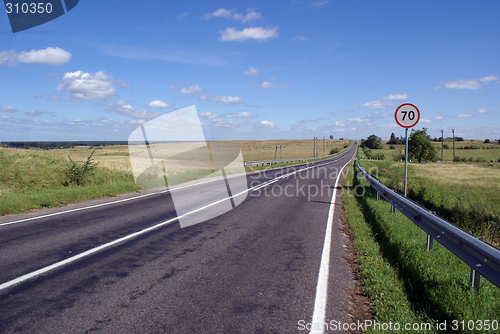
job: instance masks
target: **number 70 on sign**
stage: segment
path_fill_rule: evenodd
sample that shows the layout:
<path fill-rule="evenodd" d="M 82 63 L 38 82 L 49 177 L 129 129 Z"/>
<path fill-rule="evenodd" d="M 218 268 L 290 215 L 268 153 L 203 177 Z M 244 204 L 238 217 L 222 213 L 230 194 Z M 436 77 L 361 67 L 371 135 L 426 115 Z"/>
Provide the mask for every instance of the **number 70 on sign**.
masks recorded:
<path fill-rule="evenodd" d="M 420 118 L 420 113 L 417 107 L 412 104 L 406 103 L 399 106 L 396 110 L 395 115 L 395 119 L 398 124 L 399 125 L 404 128 L 410 128 L 416 125 Z"/>

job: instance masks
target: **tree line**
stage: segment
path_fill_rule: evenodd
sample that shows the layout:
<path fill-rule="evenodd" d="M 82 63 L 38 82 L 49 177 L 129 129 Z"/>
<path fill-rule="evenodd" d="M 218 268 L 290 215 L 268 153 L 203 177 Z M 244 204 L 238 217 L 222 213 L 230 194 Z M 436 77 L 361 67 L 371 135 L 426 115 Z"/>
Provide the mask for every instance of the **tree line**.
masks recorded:
<path fill-rule="evenodd" d="M 126 145 L 129 143 L 126 141 L 70 141 L 52 142 L 35 141 L 31 142 L 1 142 L 0 146 L 4 147 L 15 148 L 22 148 L 26 149 L 33 148 L 37 148 L 46 150 L 53 149 L 63 149 L 72 148 L 76 146 L 85 146 L 98 147 L 112 145 Z"/>

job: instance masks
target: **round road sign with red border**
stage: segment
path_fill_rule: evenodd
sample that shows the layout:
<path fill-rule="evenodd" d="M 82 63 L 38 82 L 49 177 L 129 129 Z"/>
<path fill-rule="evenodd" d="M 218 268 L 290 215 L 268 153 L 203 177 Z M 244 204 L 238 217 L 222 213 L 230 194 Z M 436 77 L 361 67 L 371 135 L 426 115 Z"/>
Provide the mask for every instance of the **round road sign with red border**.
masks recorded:
<path fill-rule="evenodd" d="M 396 110 L 395 115 L 395 119 L 398 124 L 399 125 L 404 128 L 410 128 L 416 125 L 420 118 L 420 113 L 418 109 L 414 104 L 406 103 L 399 106 Z"/>

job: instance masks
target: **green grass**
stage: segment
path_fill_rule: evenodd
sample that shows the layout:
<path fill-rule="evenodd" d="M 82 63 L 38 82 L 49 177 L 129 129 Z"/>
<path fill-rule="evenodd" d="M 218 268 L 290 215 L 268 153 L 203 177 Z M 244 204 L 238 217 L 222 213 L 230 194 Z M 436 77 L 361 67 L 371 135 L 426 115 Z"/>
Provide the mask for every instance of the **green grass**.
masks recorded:
<path fill-rule="evenodd" d="M 422 164 L 410 163 L 408 167 L 408 197 L 451 222 L 477 236 L 484 236 L 485 240 L 496 245 L 500 245 L 500 198 L 498 194 L 500 190 L 500 164 L 480 164 L 434 163 Z M 394 162 L 361 161 L 361 165 L 368 171 L 375 174 L 385 185 L 402 193 L 404 189 L 404 163 Z"/>
<path fill-rule="evenodd" d="M 475 159 L 481 157 L 489 161 L 498 162 L 498 158 L 500 158 L 500 144 L 497 142 L 492 142 L 487 144 L 479 140 L 466 140 L 459 142 L 455 142 L 455 156 L 464 157 L 468 159 L 471 157 Z M 374 158 L 379 154 L 384 154 L 387 160 L 400 160 L 400 154 L 403 154 L 403 160 L 405 150 L 404 143 L 401 145 L 394 144 L 395 149 L 390 149 L 391 145 L 385 144 L 388 140 L 383 140 L 383 149 L 375 149 L 371 151 Z M 453 142 L 445 142 L 444 144 L 448 145 L 450 149 L 443 149 L 443 161 L 453 161 Z M 439 159 L 441 160 L 441 142 L 433 142 L 433 145 L 436 147 Z M 480 149 L 461 149 L 467 146 L 476 146 Z"/>
<path fill-rule="evenodd" d="M 63 186 L 64 181 L 67 181 L 64 171 L 68 158 L 68 153 L 74 161 L 85 161 L 92 151 L 90 147 L 77 147 L 70 149 L 45 151 L 38 149 L 20 149 L 0 148 L 0 215 L 13 214 L 38 209 L 60 206 L 91 199 L 106 197 L 140 190 L 134 180 L 128 156 L 127 146 L 108 146 L 95 152 L 93 158 L 99 162 L 93 174 L 83 186 Z M 192 170 L 187 172 L 169 176 L 170 184 L 180 183 L 202 178 L 213 172 L 209 170 Z M 167 184 L 167 178 L 150 177 L 145 176 L 140 182 L 149 187 Z M 278 164 L 254 167 L 247 167 L 245 171 L 250 171 L 294 165 L 299 163 L 283 163 Z M 300 142 L 296 148 L 292 147 L 287 149 L 287 154 L 291 154 L 292 150 L 296 150 L 299 157 L 305 151 Z M 352 141 L 330 141 L 335 145 L 352 145 Z M 310 149 L 312 152 L 312 140 Z M 322 159 L 311 160 L 317 161 Z"/>
<path fill-rule="evenodd" d="M 138 190 L 133 178 L 132 174 L 100 167 L 96 169 L 94 175 L 89 178 L 85 186 L 69 186 L 65 187 L 62 183 L 66 180 L 63 171 L 68 159 L 46 155 L 42 150 L 24 150 L 0 149 L 0 215 L 11 214 L 37 209 L 58 206 L 90 199 L 105 197 Z"/>
<path fill-rule="evenodd" d="M 346 219 L 352 230 L 353 243 L 358 255 L 359 273 L 364 282 L 364 290 L 372 300 L 371 306 L 374 317 L 377 322 L 422 323 L 433 323 L 446 321 L 449 325 L 453 320 L 478 320 L 483 319 L 498 320 L 500 313 L 500 290 L 483 278 L 479 294 L 469 287 L 469 267 L 447 250 L 436 242 L 432 252 L 426 252 L 426 234 L 401 213 L 390 213 L 391 205 L 384 200 L 376 201 L 375 191 L 353 171 L 352 164 L 344 181 L 342 200 Z M 363 197 L 353 196 L 355 187 L 361 195 L 364 186 L 366 191 Z M 470 333 L 471 331 L 453 331 L 448 328 L 447 333 Z M 433 332 L 438 333 L 433 324 Z"/>

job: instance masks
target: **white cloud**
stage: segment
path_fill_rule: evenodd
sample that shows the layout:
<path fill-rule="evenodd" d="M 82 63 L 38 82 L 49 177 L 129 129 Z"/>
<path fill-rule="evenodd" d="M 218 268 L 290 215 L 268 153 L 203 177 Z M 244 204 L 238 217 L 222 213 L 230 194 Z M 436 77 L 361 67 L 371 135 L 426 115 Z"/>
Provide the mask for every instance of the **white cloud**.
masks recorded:
<path fill-rule="evenodd" d="M 169 108 L 173 106 L 173 105 L 163 102 L 159 100 L 155 100 L 150 102 L 146 105 L 146 107 L 151 108 Z"/>
<path fill-rule="evenodd" d="M 182 86 L 186 83 L 182 82 L 176 82 L 172 84 L 168 89 L 168 90 L 172 90 L 176 89 L 176 87 L 181 86 Z"/>
<path fill-rule="evenodd" d="M 15 113 L 19 112 L 19 110 L 15 108 L 11 105 L 7 105 L 3 110 L 4 112 Z"/>
<path fill-rule="evenodd" d="M 481 84 L 478 80 L 474 79 L 468 79 L 470 80 L 463 79 L 462 80 L 452 81 L 447 82 L 444 86 L 444 88 L 451 89 L 467 89 L 478 90 L 481 88 Z"/>
<path fill-rule="evenodd" d="M 425 123 L 432 123 L 432 120 L 424 118 L 420 118 L 420 120 L 418 121 Z"/>
<path fill-rule="evenodd" d="M 68 52 L 60 48 L 56 47 L 48 47 L 45 49 L 37 50 L 31 49 L 33 50 L 27 52 L 23 51 L 19 52 L 12 51 L 4 51 L 0 52 L 0 65 L 7 62 L 8 65 L 13 66 L 17 65 L 18 63 L 41 64 L 56 66 L 60 66 L 65 63 L 70 62 L 72 55 Z"/>
<path fill-rule="evenodd" d="M 114 112 L 119 114 L 137 119 L 150 119 L 159 116 L 159 113 L 142 110 L 137 109 L 131 106 L 128 102 L 124 100 L 120 100 L 119 102 L 115 103 L 107 103 L 105 111 L 110 112 Z"/>
<path fill-rule="evenodd" d="M 220 103 L 224 103 L 227 105 L 242 103 L 243 101 L 244 100 L 239 97 L 235 96 L 236 97 L 226 96 L 219 96 L 207 95 L 203 95 L 199 97 L 200 102 L 201 101 L 206 101 Z"/>
<path fill-rule="evenodd" d="M 475 113 L 478 114 L 484 114 L 489 113 L 489 111 L 484 109 L 480 109 Z"/>
<path fill-rule="evenodd" d="M 91 74 L 80 70 L 78 71 L 65 73 L 61 82 L 57 85 L 56 92 L 69 92 L 73 95 L 68 99 L 76 100 L 83 99 L 100 99 L 112 96 L 115 94 L 116 89 L 114 85 L 115 80 L 111 76 L 102 71 Z"/>
<path fill-rule="evenodd" d="M 243 112 L 235 113 L 225 114 L 221 115 L 221 117 L 228 118 L 251 118 L 255 116 L 250 113 L 245 111 L 241 111 Z"/>
<path fill-rule="evenodd" d="M 248 14 L 244 15 L 240 13 L 233 13 L 233 11 L 232 10 L 228 10 L 224 8 L 220 8 L 212 13 L 206 14 L 202 17 L 208 20 L 209 19 L 213 17 L 219 17 L 230 18 L 238 20 L 244 22 L 246 22 L 262 18 L 261 14 L 252 9 L 247 9 L 247 13 Z"/>
<path fill-rule="evenodd" d="M 184 12 L 182 13 L 178 15 L 177 14 L 177 19 L 180 20 L 184 19 L 189 13 L 190 12 Z"/>
<path fill-rule="evenodd" d="M 278 37 L 278 32 L 277 34 L 278 27 L 274 28 L 267 29 L 260 27 L 252 27 L 248 28 L 244 28 L 241 32 L 233 28 L 228 28 L 224 31 L 220 31 L 221 35 L 219 39 L 221 41 L 243 41 L 247 39 L 253 39 L 261 41 L 270 38 L 274 38 Z"/>
<path fill-rule="evenodd" d="M 432 118 L 435 120 L 441 120 L 445 119 L 441 116 L 437 116 L 437 117 Z"/>
<path fill-rule="evenodd" d="M 444 88 L 451 89 L 463 89 L 480 90 L 483 86 L 488 84 L 491 80 L 492 81 L 498 80 L 498 76 L 492 75 L 490 75 L 483 78 L 469 79 L 463 79 L 454 81 L 450 81 L 446 83 L 445 82 Z M 436 89 L 441 88 L 437 86 L 437 87 L 433 88 Z"/>
<path fill-rule="evenodd" d="M 342 112 L 340 113 L 349 112 L 353 112 L 356 110 L 349 110 L 341 109 L 337 109 L 337 112 Z"/>
<path fill-rule="evenodd" d="M 255 116 L 247 112 L 243 111 L 244 112 L 235 113 L 223 114 L 219 115 L 213 114 L 209 112 L 203 112 L 198 115 L 201 117 L 207 119 L 213 120 L 219 118 L 251 118 Z"/>
<path fill-rule="evenodd" d="M 33 97 L 38 98 L 43 98 L 44 96 L 44 94 L 37 94 Z"/>
<path fill-rule="evenodd" d="M 325 0 L 326 1 L 322 1 L 312 2 L 311 5 L 320 7 L 325 5 L 328 4 L 329 1 Z"/>
<path fill-rule="evenodd" d="M 360 123 L 369 122 L 371 119 L 369 117 L 361 118 L 357 117 L 359 118 L 349 118 L 348 121 L 351 122 Z"/>
<path fill-rule="evenodd" d="M 276 85 L 270 82 L 264 82 L 260 84 L 260 87 L 265 89 L 276 88 L 283 88 L 287 89 L 291 87 L 288 85 Z"/>
<path fill-rule="evenodd" d="M 264 126 L 271 127 L 271 128 L 274 127 L 274 123 L 270 121 L 263 120 L 262 122 L 261 120 L 261 124 Z"/>
<path fill-rule="evenodd" d="M 472 117 L 472 114 L 458 114 L 460 115 L 456 115 L 455 117 L 460 118 L 467 118 Z"/>
<path fill-rule="evenodd" d="M 209 112 L 201 112 L 203 113 L 199 113 L 199 116 L 203 118 L 209 119 L 213 119 L 218 118 L 218 116 Z"/>
<path fill-rule="evenodd" d="M 303 36 L 297 35 L 297 36 L 292 38 L 292 41 L 306 41 L 309 39 Z"/>
<path fill-rule="evenodd" d="M 52 101 L 59 101 L 61 99 L 61 95 L 50 95 L 48 99 Z"/>
<path fill-rule="evenodd" d="M 186 89 L 187 88 L 183 88 L 177 93 L 182 94 L 194 94 L 199 93 L 203 91 L 199 84 L 197 83 L 192 85 L 191 85 Z"/>
<path fill-rule="evenodd" d="M 29 111 L 24 113 L 25 115 L 34 117 L 39 116 L 45 114 L 55 114 L 55 112 L 46 112 L 35 110 L 29 110 Z"/>
<path fill-rule="evenodd" d="M 376 100 L 377 101 L 372 101 L 364 104 L 359 107 L 363 108 L 376 109 L 381 109 L 391 107 L 395 105 L 392 102 Z"/>
<path fill-rule="evenodd" d="M 488 82 L 498 80 L 498 76 L 492 75 L 490 75 L 483 78 L 478 79 L 482 82 Z"/>
<path fill-rule="evenodd" d="M 384 99 L 389 100 L 407 100 L 408 98 L 408 94 L 389 94 L 389 95 L 384 98 Z"/>
<path fill-rule="evenodd" d="M 245 75 L 258 75 L 259 73 L 259 71 L 252 67 L 250 67 L 250 69 L 242 73 Z"/>

